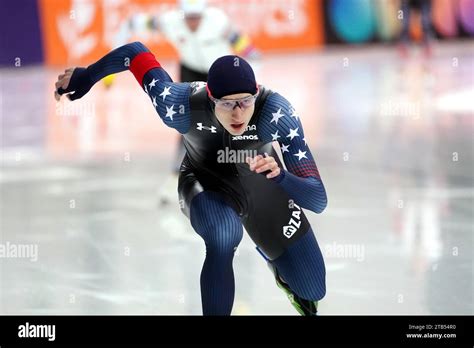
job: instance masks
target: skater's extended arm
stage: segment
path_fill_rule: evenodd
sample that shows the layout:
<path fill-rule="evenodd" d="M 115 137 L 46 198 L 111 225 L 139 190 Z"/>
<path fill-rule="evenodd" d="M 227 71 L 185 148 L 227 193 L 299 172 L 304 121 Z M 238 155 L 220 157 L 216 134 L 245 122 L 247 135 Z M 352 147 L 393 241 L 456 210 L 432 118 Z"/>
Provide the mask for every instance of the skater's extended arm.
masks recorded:
<path fill-rule="evenodd" d="M 61 95 L 66 94 L 70 100 L 77 100 L 86 94 L 96 82 L 108 75 L 128 70 L 132 72 L 142 88 L 148 95 L 156 111 L 166 125 L 175 129 L 183 134 L 187 132 L 190 126 L 190 120 L 189 97 L 191 90 L 189 83 L 174 83 L 170 77 L 153 55 L 141 42 L 135 42 L 120 47 L 112 51 L 95 63 L 86 68 L 67 69 L 64 74 L 60 75 L 56 84 L 55 96 L 58 101 Z"/>
<path fill-rule="evenodd" d="M 278 175 L 271 179 L 280 185 L 288 192 L 298 205 L 320 214 L 325 208 L 327 204 L 327 198 L 325 189 L 315 162 L 305 138 L 302 125 L 296 112 L 289 102 L 283 97 L 277 93 L 274 93 L 268 97 L 263 109 L 258 125 L 259 135 L 260 139 L 264 141 L 278 141 L 282 151 L 283 159 L 288 170 L 281 168 L 277 168 Z M 271 157 L 266 160 L 261 155 L 258 159 L 260 165 L 268 166 L 261 168 L 260 172 L 274 168 L 276 162 Z"/>

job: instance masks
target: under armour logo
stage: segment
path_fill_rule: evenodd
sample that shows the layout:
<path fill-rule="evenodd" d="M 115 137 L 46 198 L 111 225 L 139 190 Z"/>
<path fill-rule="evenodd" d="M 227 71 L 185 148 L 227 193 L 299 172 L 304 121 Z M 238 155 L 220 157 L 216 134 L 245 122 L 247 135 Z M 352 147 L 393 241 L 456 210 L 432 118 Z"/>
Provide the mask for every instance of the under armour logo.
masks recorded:
<path fill-rule="evenodd" d="M 201 131 L 202 130 L 204 129 L 212 131 L 210 132 L 212 133 L 217 133 L 216 128 L 215 126 L 207 127 L 208 126 L 203 126 L 202 123 L 197 123 L 197 129 Z"/>

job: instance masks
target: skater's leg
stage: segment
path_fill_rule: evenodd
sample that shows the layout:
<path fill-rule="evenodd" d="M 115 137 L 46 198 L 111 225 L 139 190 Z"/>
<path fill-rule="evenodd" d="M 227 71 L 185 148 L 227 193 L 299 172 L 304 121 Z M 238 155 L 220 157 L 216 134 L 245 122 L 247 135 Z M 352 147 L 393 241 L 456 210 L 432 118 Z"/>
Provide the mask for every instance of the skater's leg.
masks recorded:
<path fill-rule="evenodd" d="M 206 256 L 201 275 L 201 291 L 203 311 L 203 315 L 230 315 L 233 306 L 235 290 L 233 267 L 233 261 L 234 253 L 243 236 L 243 228 L 237 213 L 226 203 L 221 194 L 209 191 L 205 191 L 196 195 L 191 201 L 190 214 L 191 223 L 196 232 L 204 239 L 206 247 Z"/>
<path fill-rule="evenodd" d="M 269 266 L 275 277 L 276 283 L 287 295 L 291 303 L 301 315 L 312 316 L 317 315 L 318 307 L 318 301 L 324 297 L 326 292 L 325 279 L 325 267 L 322 255 L 311 228 L 306 234 L 289 246 L 282 255 L 272 261 L 267 258 L 257 246 L 257 249 L 267 261 Z"/>
<path fill-rule="evenodd" d="M 325 277 L 325 267 L 323 257 L 316 239 L 311 228 L 305 235 L 288 247 L 284 254 L 272 261 L 283 281 L 287 283 L 292 290 L 300 297 L 307 300 L 317 301 L 323 298 L 326 292 Z"/>

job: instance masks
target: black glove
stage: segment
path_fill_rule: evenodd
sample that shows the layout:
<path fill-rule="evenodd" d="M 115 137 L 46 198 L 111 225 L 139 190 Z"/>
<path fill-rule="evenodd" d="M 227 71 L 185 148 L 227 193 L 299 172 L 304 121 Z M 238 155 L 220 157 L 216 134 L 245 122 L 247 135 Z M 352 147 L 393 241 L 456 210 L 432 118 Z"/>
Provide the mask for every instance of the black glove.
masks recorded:
<path fill-rule="evenodd" d="M 57 92 L 60 96 L 66 93 L 72 93 L 67 95 L 70 100 L 74 100 L 78 99 L 82 97 L 91 89 L 94 84 L 87 69 L 78 67 L 79 68 L 74 69 L 73 73 L 70 80 L 68 87 L 64 90 L 62 87 L 58 88 Z"/>

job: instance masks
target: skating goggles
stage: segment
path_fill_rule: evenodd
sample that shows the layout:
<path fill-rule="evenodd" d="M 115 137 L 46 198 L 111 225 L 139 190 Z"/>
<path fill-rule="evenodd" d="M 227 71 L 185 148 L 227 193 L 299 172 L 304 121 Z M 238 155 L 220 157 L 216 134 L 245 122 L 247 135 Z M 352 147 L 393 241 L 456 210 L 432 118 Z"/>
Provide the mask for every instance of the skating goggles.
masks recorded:
<path fill-rule="evenodd" d="M 215 98 L 211 95 L 210 90 L 206 87 L 208 94 L 209 98 L 214 102 L 216 107 L 224 111 L 233 111 L 238 105 L 242 109 L 248 108 L 254 105 L 259 92 L 258 86 L 256 94 L 244 98 L 238 99 L 219 99 Z"/>

